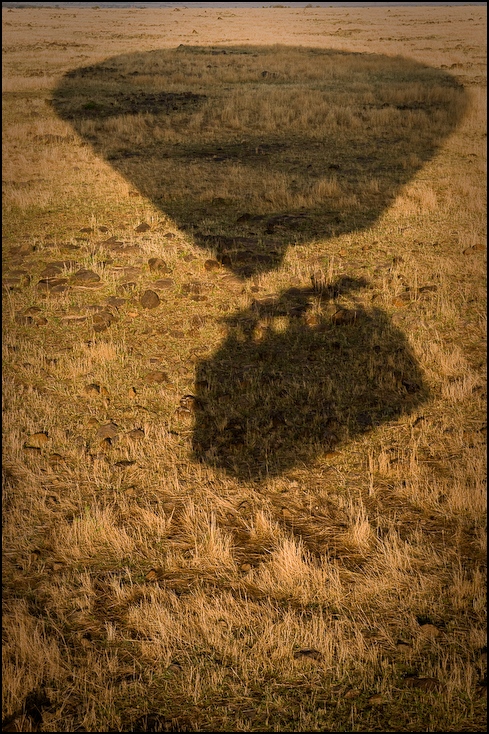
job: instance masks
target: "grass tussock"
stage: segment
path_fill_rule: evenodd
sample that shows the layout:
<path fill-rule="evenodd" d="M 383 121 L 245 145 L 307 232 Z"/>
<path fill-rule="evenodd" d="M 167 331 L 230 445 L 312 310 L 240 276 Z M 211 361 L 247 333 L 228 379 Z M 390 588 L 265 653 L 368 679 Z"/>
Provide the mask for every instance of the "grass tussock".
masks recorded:
<path fill-rule="evenodd" d="M 474 7 L 335 10 L 311 7 L 298 9 L 4 9 L 3 128 L 3 730 L 13 731 L 485 731 L 486 698 L 486 492 L 485 131 L 486 127 L 485 8 Z"/>

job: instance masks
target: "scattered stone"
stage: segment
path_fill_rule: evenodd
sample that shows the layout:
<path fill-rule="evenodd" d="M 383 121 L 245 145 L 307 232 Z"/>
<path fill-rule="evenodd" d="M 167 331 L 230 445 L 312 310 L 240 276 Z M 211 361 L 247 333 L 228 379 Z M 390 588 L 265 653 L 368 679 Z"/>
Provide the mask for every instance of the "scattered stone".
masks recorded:
<path fill-rule="evenodd" d="M 50 278 L 54 277 L 58 275 L 62 272 L 63 268 L 59 265 L 51 263 L 42 270 L 40 274 L 42 278 Z"/>
<path fill-rule="evenodd" d="M 46 278 L 39 280 L 37 285 L 37 289 L 41 291 L 56 294 L 64 292 L 69 289 L 68 278 Z"/>
<path fill-rule="evenodd" d="M 485 252 L 486 248 L 485 244 L 481 243 L 477 243 L 476 245 L 466 248 L 463 252 L 464 255 L 468 255 L 473 253 L 476 252 Z"/>
<path fill-rule="evenodd" d="M 118 239 L 115 235 L 113 235 L 106 240 L 101 243 L 101 244 L 108 245 L 123 245 L 123 242 L 119 240 Z"/>
<path fill-rule="evenodd" d="M 89 396 L 97 396 L 100 394 L 101 390 L 100 385 L 95 383 L 92 383 L 85 386 L 84 389 L 85 394 Z"/>
<path fill-rule="evenodd" d="M 412 645 L 402 640 L 398 640 L 396 644 L 396 650 L 401 653 L 404 654 L 411 654 L 413 650 Z"/>
<path fill-rule="evenodd" d="M 151 272 L 169 273 L 170 269 L 164 260 L 158 257 L 153 257 L 148 260 L 149 267 Z"/>
<path fill-rule="evenodd" d="M 165 240 L 166 239 L 175 239 L 176 235 L 174 233 L 170 232 L 169 232 L 164 235 Z"/>
<path fill-rule="evenodd" d="M 24 314 L 18 313 L 17 313 L 14 318 L 15 318 L 15 322 L 21 325 L 31 325 L 34 321 L 32 317 Z"/>
<path fill-rule="evenodd" d="M 47 324 L 48 323 L 48 319 L 42 316 L 34 316 L 33 319 L 34 324 L 38 326 L 42 326 Z"/>
<path fill-rule="evenodd" d="M 75 285 L 90 285 L 99 283 L 101 279 L 99 275 L 93 271 L 86 269 L 82 268 L 74 274 L 71 278 L 71 283 Z"/>
<path fill-rule="evenodd" d="M 416 688 L 428 692 L 438 691 L 442 687 L 440 682 L 438 679 L 430 677 L 419 677 L 414 675 L 410 675 L 405 677 L 405 681 L 407 686 L 411 688 Z"/>
<path fill-rule="evenodd" d="M 97 427 L 101 424 L 100 423 L 95 417 L 91 416 L 87 421 L 87 425 L 90 427 Z"/>
<path fill-rule="evenodd" d="M 361 691 L 359 689 L 355 688 L 351 688 L 344 693 L 343 698 L 347 700 L 350 699 L 359 697 L 361 695 Z"/>
<path fill-rule="evenodd" d="M 339 325 L 345 325 L 354 323 L 357 319 L 359 313 L 355 310 L 345 309 L 341 309 L 335 313 L 330 319 L 334 324 Z"/>
<path fill-rule="evenodd" d="M 124 468 L 126 467 L 133 466 L 136 462 L 133 460 L 121 460 L 117 462 L 116 461 L 115 466 Z"/>
<path fill-rule="evenodd" d="M 102 426 L 98 429 L 96 434 L 96 438 L 103 439 L 110 439 L 116 437 L 118 433 L 118 425 L 112 422 Z"/>
<path fill-rule="evenodd" d="M 371 705 L 382 705 L 386 703 L 386 699 L 384 695 L 379 693 L 373 695 L 368 699 L 368 703 Z"/>
<path fill-rule="evenodd" d="M 242 565 L 241 563 L 240 569 L 242 572 L 247 573 L 251 570 L 252 567 L 251 564 L 247 563 L 243 563 Z"/>
<path fill-rule="evenodd" d="M 204 266 L 205 270 L 210 271 L 216 271 L 221 269 L 221 265 L 220 264 L 217 260 L 212 259 L 208 259 L 204 262 Z"/>
<path fill-rule="evenodd" d="M 170 381 L 167 373 L 163 371 L 157 371 L 159 370 L 150 372 L 144 377 L 144 381 L 148 384 L 156 384 L 169 383 Z"/>
<path fill-rule="evenodd" d="M 27 448 L 35 448 L 39 449 L 43 447 L 48 442 L 49 438 L 47 432 L 39 432 L 29 436 L 24 445 Z"/>
<path fill-rule="evenodd" d="M 159 297 L 155 291 L 147 289 L 140 298 L 140 302 L 143 308 L 152 309 L 157 307 L 160 305 L 160 301 Z"/>
<path fill-rule="evenodd" d="M 64 461 L 64 457 L 58 453 L 51 453 L 48 458 L 48 462 L 51 466 L 55 466 Z"/>
<path fill-rule="evenodd" d="M 122 293 L 130 292 L 134 291 L 137 287 L 137 283 L 133 281 L 128 281 L 130 282 L 121 283 L 117 288 L 117 292 L 124 292 Z"/>
<path fill-rule="evenodd" d="M 131 386 L 127 392 L 127 397 L 131 399 L 135 399 L 137 395 L 137 392 L 135 388 Z"/>
<path fill-rule="evenodd" d="M 404 308 L 408 305 L 408 301 L 398 296 L 391 301 L 391 305 L 397 308 Z"/>
<path fill-rule="evenodd" d="M 180 330 L 175 330 L 173 329 L 168 331 L 168 335 L 174 338 L 179 339 L 185 338 L 185 332 L 184 332 Z"/>
<path fill-rule="evenodd" d="M 143 430 L 141 429 L 133 429 L 127 433 L 127 436 L 132 440 L 140 440 L 144 438 L 145 434 Z"/>
<path fill-rule="evenodd" d="M 82 233 L 92 234 L 94 231 L 95 230 L 91 227 L 84 227 L 79 230 Z"/>
<path fill-rule="evenodd" d="M 202 407 L 201 402 L 197 397 L 191 394 L 188 394 L 181 397 L 179 402 L 181 407 L 192 412 L 194 412 Z"/>
<path fill-rule="evenodd" d="M 24 314 L 26 315 L 35 316 L 41 313 L 42 309 L 36 306 L 32 306 L 24 310 Z"/>
<path fill-rule="evenodd" d="M 33 447 L 27 446 L 24 445 L 24 451 L 29 454 L 36 455 L 40 454 L 41 453 L 41 449 L 37 447 Z"/>
<path fill-rule="evenodd" d="M 299 658 L 304 657 L 318 661 L 322 659 L 322 654 L 317 650 L 313 648 L 304 648 L 294 652 L 294 658 L 298 659 Z"/>
<path fill-rule="evenodd" d="M 434 625 L 430 623 L 426 623 L 421 625 L 420 624 L 419 632 L 423 637 L 433 639 L 439 636 L 440 630 Z"/>
<path fill-rule="evenodd" d="M 121 297 L 111 296 L 106 299 L 106 304 L 113 307 L 118 308 L 122 306 L 128 302 L 128 299 Z"/>
<path fill-rule="evenodd" d="M 109 228 L 105 226 L 99 226 L 98 228 L 99 232 L 103 233 L 107 233 L 109 230 Z"/>
<path fill-rule="evenodd" d="M 151 229 L 150 225 L 145 222 L 141 222 L 136 228 L 135 226 L 135 231 L 139 233 L 141 233 L 149 231 Z"/>
<path fill-rule="evenodd" d="M 115 318 L 110 312 L 106 311 L 102 311 L 93 315 L 93 328 L 95 332 L 99 333 L 104 331 L 110 327 Z"/>
<path fill-rule="evenodd" d="M 145 579 L 148 583 L 149 582 L 153 583 L 157 581 L 159 576 L 157 571 L 156 569 L 152 569 L 146 574 Z"/>
<path fill-rule="evenodd" d="M 195 255 L 191 254 L 188 254 L 184 256 L 182 258 L 184 262 L 190 262 L 196 259 L 197 259 Z"/>
<path fill-rule="evenodd" d="M 166 290 L 172 288 L 175 284 L 174 280 L 169 278 L 167 279 L 160 279 L 156 281 L 152 284 L 153 288 L 155 288 L 159 290 Z"/>
<path fill-rule="evenodd" d="M 191 323 L 193 327 L 199 328 L 205 325 L 205 324 L 208 320 L 208 316 L 200 315 L 194 315 L 191 319 Z"/>

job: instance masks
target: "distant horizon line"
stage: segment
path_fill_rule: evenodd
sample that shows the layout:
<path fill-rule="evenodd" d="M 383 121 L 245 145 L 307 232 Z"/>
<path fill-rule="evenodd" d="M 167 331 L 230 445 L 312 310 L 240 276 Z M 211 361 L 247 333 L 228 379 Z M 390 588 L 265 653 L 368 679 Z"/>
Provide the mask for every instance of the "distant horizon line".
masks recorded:
<path fill-rule="evenodd" d="M 206 8 L 238 8 L 242 6 L 260 8 L 300 8 L 309 9 L 343 7 L 372 7 L 376 6 L 393 7 L 426 6 L 430 7 L 439 6 L 474 6 L 478 7 L 487 5 L 486 2 L 389 2 L 319 2 L 314 3 L 298 2 L 269 3 L 257 2 L 191 2 L 189 6 L 182 2 L 59 2 L 48 0 L 44 2 L 2 2 L 2 7 L 14 9 L 51 7 L 56 8 L 73 6 L 90 8 L 131 7 L 145 8 L 153 6 L 173 8 L 189 9 L 193 7 Z"/>

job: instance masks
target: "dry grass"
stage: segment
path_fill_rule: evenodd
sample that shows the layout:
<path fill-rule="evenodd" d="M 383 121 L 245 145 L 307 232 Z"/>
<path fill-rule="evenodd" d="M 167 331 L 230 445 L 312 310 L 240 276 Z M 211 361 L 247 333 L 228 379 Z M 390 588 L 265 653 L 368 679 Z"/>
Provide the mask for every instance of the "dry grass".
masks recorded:
<path fill-rule="evenodd" d="M 485 731 L 486 613 L 485 138 L 486 134 L 485 7 L 379 9 L 141 10 L 3 9 L 3 579 L 3 729 L 9 731 Z M 140 298 L 147 288 L 159 293 L 159 305 L 146 309 Z"/>

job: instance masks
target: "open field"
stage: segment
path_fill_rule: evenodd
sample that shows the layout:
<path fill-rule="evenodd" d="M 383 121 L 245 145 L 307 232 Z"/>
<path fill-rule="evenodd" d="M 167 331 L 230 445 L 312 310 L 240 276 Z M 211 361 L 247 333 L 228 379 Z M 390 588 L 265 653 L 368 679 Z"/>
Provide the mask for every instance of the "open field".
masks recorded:
<path fill-rule="evenodd" d="M 3 9 L 3 731 L 485 731 L 486 705 L 486 8 L 466 7 L 215 10 Z"/>

